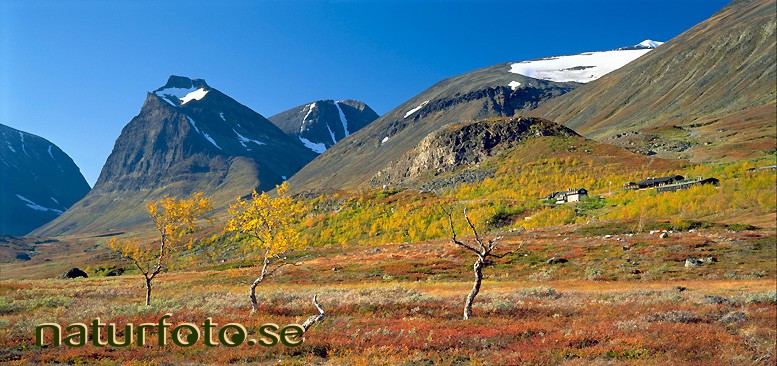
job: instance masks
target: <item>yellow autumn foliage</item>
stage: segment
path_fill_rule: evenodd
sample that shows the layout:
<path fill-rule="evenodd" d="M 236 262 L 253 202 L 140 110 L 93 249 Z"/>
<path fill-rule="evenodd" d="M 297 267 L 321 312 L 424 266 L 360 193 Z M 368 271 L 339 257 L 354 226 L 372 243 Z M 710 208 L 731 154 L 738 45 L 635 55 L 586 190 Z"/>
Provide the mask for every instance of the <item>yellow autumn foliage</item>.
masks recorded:
<path fill-rule="evenodd" d="M 132 238 L 120 240 L 116 236 L 108 243 L 109 247 L 124 257 L 134 262 L 144 275 L 160 270 L 170 261 L 172 254 L 192 248 L 192 240 L 183 240 L 186 235 L 196 231 L 196 221 L 205 218 L 206 213 L 212 209 L 211 201 L 201 193 L 195 193 L 190 199 L 181 199 L 173 197 L 166 197 L 150 202 L 147 207 L 150 216 L 159 234 L 159 241 L 144 243 L 136 238 Z"/>
<path fill-rule="evenodd" d="M 260 253 L 268 257 L 292 250 L 302 248 L 304 241 L 300 241 L 299 224 L 305 209 L 300 201 L 296 201 L 286 194 L 288 190 L 288 184 L 284 182 L 276 187 L 276 195 L 272 195 L 266 192 L 260 194 L 254 191 L 250 200 L 238 198 L 236 203 L 231 205 L 228 211 L 231 216 L 224 230 L 238 235 L 247 237 L 247 251 Z"/>

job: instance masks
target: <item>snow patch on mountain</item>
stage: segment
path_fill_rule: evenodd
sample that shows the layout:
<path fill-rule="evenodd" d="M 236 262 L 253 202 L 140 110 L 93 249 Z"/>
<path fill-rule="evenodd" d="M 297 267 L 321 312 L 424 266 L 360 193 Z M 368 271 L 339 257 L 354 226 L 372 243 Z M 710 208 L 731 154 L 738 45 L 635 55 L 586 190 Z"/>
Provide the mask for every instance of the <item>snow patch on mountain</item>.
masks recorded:
<path fill-rule="evenodd" d="M 203 132 L 203 136 L 216 147 L 221 150 L 222 150 L 217 144 L 213 138 L 206 133 Z"/>
<path fill-rule="evenodd" d="M 220 112 L 219 115 L 222 120 L 226 122 L 226 120 L 224 116 L 224 113 L 222 112 Z"/>
<path fill-rule="evenodd" d="M 344 133 L 346 137 L 350 134 L 348 130 L 346 117 L 345 116 L 339 104 L 340 103 L 339 101 L 335 101 L 334 103 L 338 110 L 339 114 L 340 120 L 343 126 Z"/>
<path fill-rule="evenodd" d="M 17 194 L 15 195 L 26 204 L 29 208 L 40 211 L 51 211 L 60 215 L 64 212 L 61 210 L 55 209 L 42 206 L 32 201 L 21 195 Z"/>
<path fill-rule="evenodd" d="M 252 151 L 251 150 L 246 144 L 248 142 L 252 142 L 258 145 L 264 145 L 266 144 L 257 140 L 249 139 L 239 133 L 234 129 L 233 128 L 233 132 L 237 135 L 239 141 L 244 148 L 248 151 Z"/>
<path fill-rule="evenodd" d="M 507 85 L 513 90 L 517 90 L 519 86 L 520 88 L 521 83 L 517 81 L 512 81 Z"/>
<path fill-rule="evenodd" d="M 214 139 L 205 132 L 204 131 L 200 131 L 195 122 L 191 117 L 187 116 L 186 117 L 190 123 L 197 133 L 202 134 L 208 141 L 221 150 L 223 150 L 222 148 L 218 146 Z"/>
<path fill-rule="evenodd" d="M 510 72 L 534 78 L 558 82 L 573 82 L 586 83 L 597 79 L 625 65 L 652 50 L 652 48 L 639 48 L 597 52 L 589 52 L 573 55 L 550 57 L 536 60 L 524 61 L 511 64 Z M 657 42 L 648 40 L 642 43 L 651 44 L 661 44 Z"/>
<path fill-rule="evenodd" d="M 315 143 L 300 136 L 299 137 L 300 141 L 308 148 L 313 151 L 319 154 L 320 154 L 327 150 L 325 144 L 321 143 Z"/>
<path fill-rule="evenodd" d="M 335 136 L 335 135 L 328 124 L 326 124 L 328 130 L 334 145 L 337 142 Z"/>
<path fill-rule="evenodd" d="M 53 160 L 54 158 L 52 151 L 52 145 L 49 145 L 47 150 L 49 155 L 50 155 Z"/>
<path fill-rule="evenodd" d="M 186 117 L 190 123 L 197 133 L 200 133 L 200 131 L 197 127 L 195 122 L 191 117 L 187 116 Z"/>
<path fill-rule="evenodd" d="M 168 88 L 155 91 L 155 94 L 173 106 L 177 106 L 178 105 L 172 101 L 177 100 L 182 105 L 192 100 L 200 100 L 209 92 L 203 88 L 192 88 Z"/>
<path fill-rule="evenodd" d="M 415 108 L 408 110 L 404 116 L 404 118 L 408 118 L 408 117 L 416 112 L 425 106 L 425 105 L 429 103 L 429 100 L 423 102 Z"/>
<path fill-rule="evenodd" d="M 315 102 L 312 103 L 307 106 L 307 108 L 308 110 L 304 117 L 303 117 L 301 126 L 300 127 L 300 133 L 304 131 L 306 123 L 307 120 L 316 104 Z"/>
<path fill-rule="evenodd" d="M 192 100 L 200 100 L 209 92 L 203 88 L 201 88 L 187 94 L 182 98 L 181 99 L 181 103 L 182 105 Z"/>
<path fill-rule="evenodd" d="M 21 142 L 21 146 L 24 153 L 29 156 L 29 154 L 27 153 L 24 141 L 24 133 L 20 131 L 19 132 Z"/>

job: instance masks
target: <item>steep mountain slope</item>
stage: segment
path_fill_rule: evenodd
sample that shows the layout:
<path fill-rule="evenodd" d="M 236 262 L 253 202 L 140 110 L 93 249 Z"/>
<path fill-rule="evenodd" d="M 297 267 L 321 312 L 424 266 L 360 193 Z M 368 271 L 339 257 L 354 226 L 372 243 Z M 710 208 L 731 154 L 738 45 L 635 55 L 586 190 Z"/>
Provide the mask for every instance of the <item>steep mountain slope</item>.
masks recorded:
<path fill-rule="evenodd" d="M 380 116 L 367 105 L 361 101 L 351 100 L 336 101 L 330 100 L 322 100 L 296 107 L 268 118 L 273 123 L 287 134 L 299 139 L 306 147 L 319 154 L 332 146 L 339 141 L 362 128 Z"/>
<path fill-rule="evenodd" d="M 210 87 L 202 80 L 171 76 L 166 85 L 148 94 L 140 113 L 125 126 L 104 166 L 92 192 L 56 220 L 35 232 L 40 235 L 53 235 L 68 232 L 91 232 L 124 228 L 146 221 L 145 202 L 165 195 L 180 196 L 202 191 L 213 198 L 217 207 L 223 207 L 237 197 L 247 194 L 253 189 L 268 190 L 292 175 L 316 156 L 299 141 L 291 138 L 262 116 L 219 91 Z"/>
<path fill-rule="evenodd" d="M 55 145 L 44 138 L 0 124 L 0 210 L 0 234 L 15 235 L 23 235 L 59 216 L 72 205 L 87 194 L 90 188 L 78 168 L 70 157 Z"/>
<path fill-rule="evenodd" d="M 292 188 L 295 192 L 344 189 L 367 185 L 376 174 L 414 148 L 429 134 L 448 124 L 497 117 L 511 117 L 520 111 L 536 108 L 541 102 L 562 95 L 581 85 L 650 51 L 658 43 L 646 44 L 605 52 L 613 57 L 600 57 L 599 53 L 587 53 L 579 55 L 563 56 L 517 63 L 505 63 L 481 69 L 443 80 L 384 115 L 356 133 L 344 139 L 318 157 L 289 180 Z M 537 79 L 523 74 L 539 75 L 547 78 L 549 73 L 568 80 L 582 81 L 557 81 Z M 595 74 L 580 74 L 577 70 L 589 70 L 595 70 Z M 562 70 L 550 72 L 562 63 Z"/>
<path fill-rule="evenodd" d="M 367 185 L 374 175 L 415 147 L 423 138 L 447 124 L 493 117 L 513 116 L 516 110 L 535 106 L 542 101 L 565 93 L 581 84 L 575 83 L 560 83 L 530 78 L 510 72 L 510 64 L 506 63 L 471 72 L 444 80 L 404 103 L 327 150 L 289 180 L 291 188 L 295 191 L 344 189 Z"/>
<path fill-rule="evenodd" d="M 775 50 L 776 7 L 774 0 L 736 0 L 708 19 L 635 61 L 562 97 L 547 102 L 529 114 L 544 117 L 564 124 L 587 136 L 623 146 L 639 152 L 702 161 L 745 158 L 774 152 L 776 135 Z"/>

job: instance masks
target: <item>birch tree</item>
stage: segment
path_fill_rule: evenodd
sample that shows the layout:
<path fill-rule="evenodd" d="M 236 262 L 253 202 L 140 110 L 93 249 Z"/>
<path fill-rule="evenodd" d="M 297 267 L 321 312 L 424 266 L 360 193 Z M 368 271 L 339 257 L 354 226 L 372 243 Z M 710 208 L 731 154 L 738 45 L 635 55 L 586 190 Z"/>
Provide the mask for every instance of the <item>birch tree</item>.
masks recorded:
<path fill-rule="evenodd" d="M 256 295 L 256 287 L 267 278 L 283 266 L 296 263 L 290 262 L 287 257 L 292 251 L 303 249 L 304 245 L 299 240 L 299 234 L 295 226 L 299 221 L 304 211 L 304 207 L 286 194 L 288 190 L 288 183 L 284 183 L 276 187 L 277 196 L 272 196 L 266 192 L 259 194 L 254 190 L 251 201 L 238 198 L 236 203 L 230 206 L 229 211 L 231 217 L 226 226 L 226 231 L 234 233 L 238 236 L 247 237 L 246 244 L 249 251 L 258 253 L 261 258 L 261 271 L 259 275 L 250 285 L 249 296 L 253 312 L 259 310 Z"/>
<path fill-rule="evenodd" d="M 473 267 L 475 278 L 473 287 L 465 299 L 463 319 L 467 320 L 472 317 L 472 306 L 475 298 L 478 294 L 481 287 L 483 276 L 482 269 L 488 265 L 493 264 L 492 258 L 503 258 L 507 253 L 500 255 L 494 253 L 502 237 L 498 236 L 487 240 L 483 240 L 468 215 L 465 208 L 462 214 L 474 236 L 474 242 L 466 243 L 458 238 L 454 227 L 453 214 L 452 210 L 447 210 L 443 209 L 448 218 L 451 234 L 451 241 L 456 245 L 475 254 L 476 258 Z"/>
<path fill-rule="evenodd" d="M 146 306 L 150 305 L 152 280 L 168 266 L 174 254 L 192 249 L 193 241 L 189 235 L 197 230 L 196 223 L 206 215 L 212 208 L 210 200 L 204 197 L 203 193 L 195 193 L 190 199 L 182 199 L 167 197 L 151 202 L 147 205 L 148 212 L 154 223 L 158 234 L 158 241 L 143 243 L 137 238 L 118 240 L 117 236 L 108 243 L 110 248 L 118 253 L 124 258 L 132 261 L 144 276 L 146 289 Z M 190 240 L 185 240 L 188 235 Z"/>

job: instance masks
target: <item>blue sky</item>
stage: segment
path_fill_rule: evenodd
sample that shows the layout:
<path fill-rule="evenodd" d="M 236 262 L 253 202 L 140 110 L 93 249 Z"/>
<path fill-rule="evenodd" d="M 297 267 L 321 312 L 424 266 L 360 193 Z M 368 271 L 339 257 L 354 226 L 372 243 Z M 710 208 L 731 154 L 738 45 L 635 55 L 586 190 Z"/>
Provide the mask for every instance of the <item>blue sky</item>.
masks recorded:
<path fill-rule="evenodd" d="M 665 0 L 407 1 L 347 1 L 325 2 L 301 1 L 228 1 L 214 2 L 178 1 L 67 1 L 0 0 L 0 123 L 45 137 L 59 146 L 74 159 L 91 186 L 95 181 L 122 128 L 138 113 L 147 93 L 163 85 L 170 74 L 204 78 L 211 85 L 267 117 L 317 99 L 360 99 L 382 114 L 444 78 L 499 63 L 629 46 L 646 39 L 666 41 L 701 22 L 729 2 L 714 0 Z"/>

